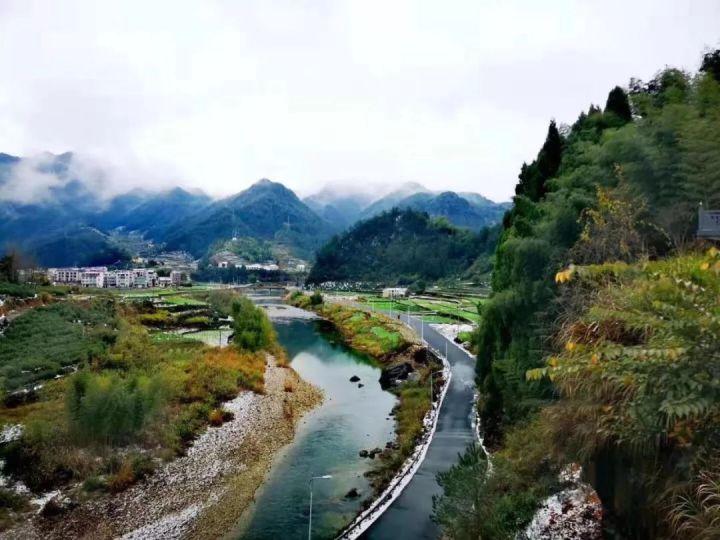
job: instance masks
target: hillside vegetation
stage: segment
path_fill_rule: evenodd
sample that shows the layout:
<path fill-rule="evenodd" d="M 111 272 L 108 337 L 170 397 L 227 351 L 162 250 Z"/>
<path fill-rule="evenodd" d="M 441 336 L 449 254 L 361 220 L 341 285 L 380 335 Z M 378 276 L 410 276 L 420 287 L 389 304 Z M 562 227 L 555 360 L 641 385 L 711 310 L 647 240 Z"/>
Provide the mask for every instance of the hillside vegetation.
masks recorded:
<path fill-rule="evenodd" d="M 321 283 L 329 281 L 365 281 L 407 284 L 423 280 L 434 281 L 445 277 L 462 275 L 476 259 L 493 248 L 495 237 L 491 229 L 476 233 L 456 228 L 441 218 L 431 218 L 428 214 L 407 209 L 401 210 L 396 208 L 355 225 L 347 232 L 332 239 L 318 251 L 315 263 L 308 278 L 309 283 Z"/>
<path fill-rule="evenodd" d="M 512 210 L 507 214 L 495 257 L 492 298 L 484 305 L 477 335 L 479 408 L 488 444 L 501 449 L 499 463 L 506 480 L 493 488 L 494 478 L 476 477 L 463 489 L 475 493 L 475 482 L 491 483 L 484 491 L 483 510 L 494 517 L 489 522 L 473 514 L 472 529 L 457 537 L 509 537 L 530 518 L 541 497 L 549 492 L 560 466 L 574 460 L 582 464 L 610 513 L 606 525 L 608 533 L 641 538 L 668 536 L 708 538 L 717 536 L 718 419 L 718 281 L 716 253 L 692 254 L 698 202 L 717 208 L 720 204 L 720 52 L 708 53 L 696 76 L 668 67 L 647 83 L 633 79 L 628 90 L 612 89 L 604 109 L 592 105 L 570 128 L 550 125 L 547 138 L 535 161 L 522 167 Z M 437 509 L 447 531 L 458 530 L 460 506 L 447 497 Z M 516 444 L 524 432 L 537 434 L 527 446 Z M 475 466 L 471 456 L 457 467 Z"/>
<path fill-rule="evenodd" d="M 23 424 L 20 437 L 2 446 L 0 454 L 5 464 L 3 473 L 12 480 L 22 480 L 34 493 L 61 488 L 73 498 L 86 499 L 96 493 L 121 491 L 152 473 L 158 464 L 183 452 L 191 441 L 209 425 L 220 425 L 231 417 L 222 405 L 243 390 L 263 393 L 266 355 L 270 351 L 283 363 L 284 355 L 264 311 L 229 291 L 214 291 L 206 296 L 215 318 L 233 313 L 235 341 L 225 348 L 207 346 L 191 339 L 154 340 L 146 326 L 148 315 L 162 312 L 144 299 L 122 303 L 112 296 L 85 302 L 65 300 L 21 314 L 0 339 L 3 383 L 5 392 L 26 384 L 35 385 L 30 393 L 7 394 L 0 410 L 1 424 Z M 14 493 L 5 488 L 0 489 L 0 529 L 20 516 L 9 511 L 8 498 Z M 203 302 L 176 297 L 173 305 L 190 310 Z M 17 510 L 27 508 L 26 497 L 11 506 Z"/>

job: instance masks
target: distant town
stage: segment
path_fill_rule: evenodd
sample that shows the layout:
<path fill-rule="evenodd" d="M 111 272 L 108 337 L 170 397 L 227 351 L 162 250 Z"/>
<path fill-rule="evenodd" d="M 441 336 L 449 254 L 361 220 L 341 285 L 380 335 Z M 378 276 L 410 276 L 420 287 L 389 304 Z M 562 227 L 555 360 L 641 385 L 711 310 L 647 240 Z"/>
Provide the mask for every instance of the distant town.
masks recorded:
<path fill-rule="evenodd" d="M 198 260 L 193 260 L 186 252 L 167 252 L 152 256 L 133 256 L 131 268 L 114 268 L 106 266 L 83 266 L 18 269 L 17 274 L 18 281 L 28 283 L 46 283 L 54 285 L 69 285 L 90 288 L 157 288 L 186 286 L 192 283 L 193 276 L 200 270 L 215 269 L 221 272 L 232 272 L 236 270 L 273 275 L 304 274 L 307 270 L 307 263 L 301 259 L 291 258 L 281 262 L 270 260 L 259 262 L 252 262 L 227 251 L 222 251 L 210 257 L 200 269 Z M 224 274 L 217 274 L 204 279 L 221 280 Z M 202 273 L 195 278 L 203 280 Z"/>
<path fill-rule="evenodd" d="M 19 271 L 21 281 L 47 281 L 54 285 L 72 285 L 95 288 L 146 288 L 180 286 L 191 283 L 190 272 L 179 270 L 170 270 L 167 275 L 159 275 L 158 270 L 150 268 L 138 268 L 111 270 L 103 266 L 98 267 L 72 267 L 24 270 Z"/>

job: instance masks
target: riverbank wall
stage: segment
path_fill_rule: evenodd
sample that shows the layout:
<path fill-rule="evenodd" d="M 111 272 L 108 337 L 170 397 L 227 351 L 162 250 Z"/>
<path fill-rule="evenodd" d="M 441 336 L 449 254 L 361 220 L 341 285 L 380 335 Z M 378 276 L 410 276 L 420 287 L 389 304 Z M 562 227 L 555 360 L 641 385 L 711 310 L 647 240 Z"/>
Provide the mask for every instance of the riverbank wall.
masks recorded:
<path fill-rule="evenodd" d="M 340 533 L 337 537 L 338 540 L 352 540 L 360 537 L 381 516 L 400 495 L 410 482 L 415 474 L 422 464 L 434 436 L 441 408 L 451 381 L 452 375 L 447 359 L 437 351 L 433 350 L 437 357 L 443 361 L 443 384 L 439 397 L 435 402 L 424 418 L 424 432 L 412 455 L 406 459 L 403 465 L 379 496 L 344 529 Z"/>

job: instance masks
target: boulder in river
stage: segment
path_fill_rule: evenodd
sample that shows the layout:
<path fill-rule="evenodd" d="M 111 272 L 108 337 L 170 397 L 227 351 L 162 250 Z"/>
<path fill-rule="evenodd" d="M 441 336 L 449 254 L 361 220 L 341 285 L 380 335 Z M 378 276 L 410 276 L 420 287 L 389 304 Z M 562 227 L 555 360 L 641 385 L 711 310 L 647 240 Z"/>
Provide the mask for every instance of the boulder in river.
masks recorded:
<path fill-rule="evenodd" d="M 364 387 L 364 384 L 360 383 L 358 384 L 358 388 L 360 388 Z"/>
<path fill-rule="evenodd" d="M 359 497 L 360 495 L 359 491 L 355 488 L 354 487 L 349 490 L 345 496 L 346 499 L 354 499 Z"/>
<path fill-rule="evenodd" d="M 364 449 L 359 451 L 359 456 L 363 458 L 365 458 L 369 456 L 369 451 Z"/>
<path fill-rule="evenodd" d="M 357 375 L 353 375 L 349 380 L 351 381 L 349 382 L 356 382 L 360 381 L 360 379 Z"/>
<path fill-rule="evenodd" d="M 404 362 L 394 366 L 383 368 L 380 378 L 380 382 L 381 388 L 386 389 L 397 385 L 402 381 L 406 380 L 409 374 L 415 370 L 409 362 Z"/>

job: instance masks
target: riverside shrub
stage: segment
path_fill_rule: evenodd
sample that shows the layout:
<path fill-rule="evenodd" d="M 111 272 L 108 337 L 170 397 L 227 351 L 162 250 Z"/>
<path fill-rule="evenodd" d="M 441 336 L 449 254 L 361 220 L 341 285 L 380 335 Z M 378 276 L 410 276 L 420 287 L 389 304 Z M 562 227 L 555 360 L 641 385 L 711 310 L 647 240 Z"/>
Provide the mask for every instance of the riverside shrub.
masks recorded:
<path fill-rule="evenodd" d="M 241 349 L 253 352 L 263 349 L 270 349 L 276 341 L 276 335 L 271 323 L 263 310 L 252 303 L 252 301 L 245 297 L 241 297 L 234 302 L 232 306 L 232 314 L 234 321 L 234 343 Z"/>

